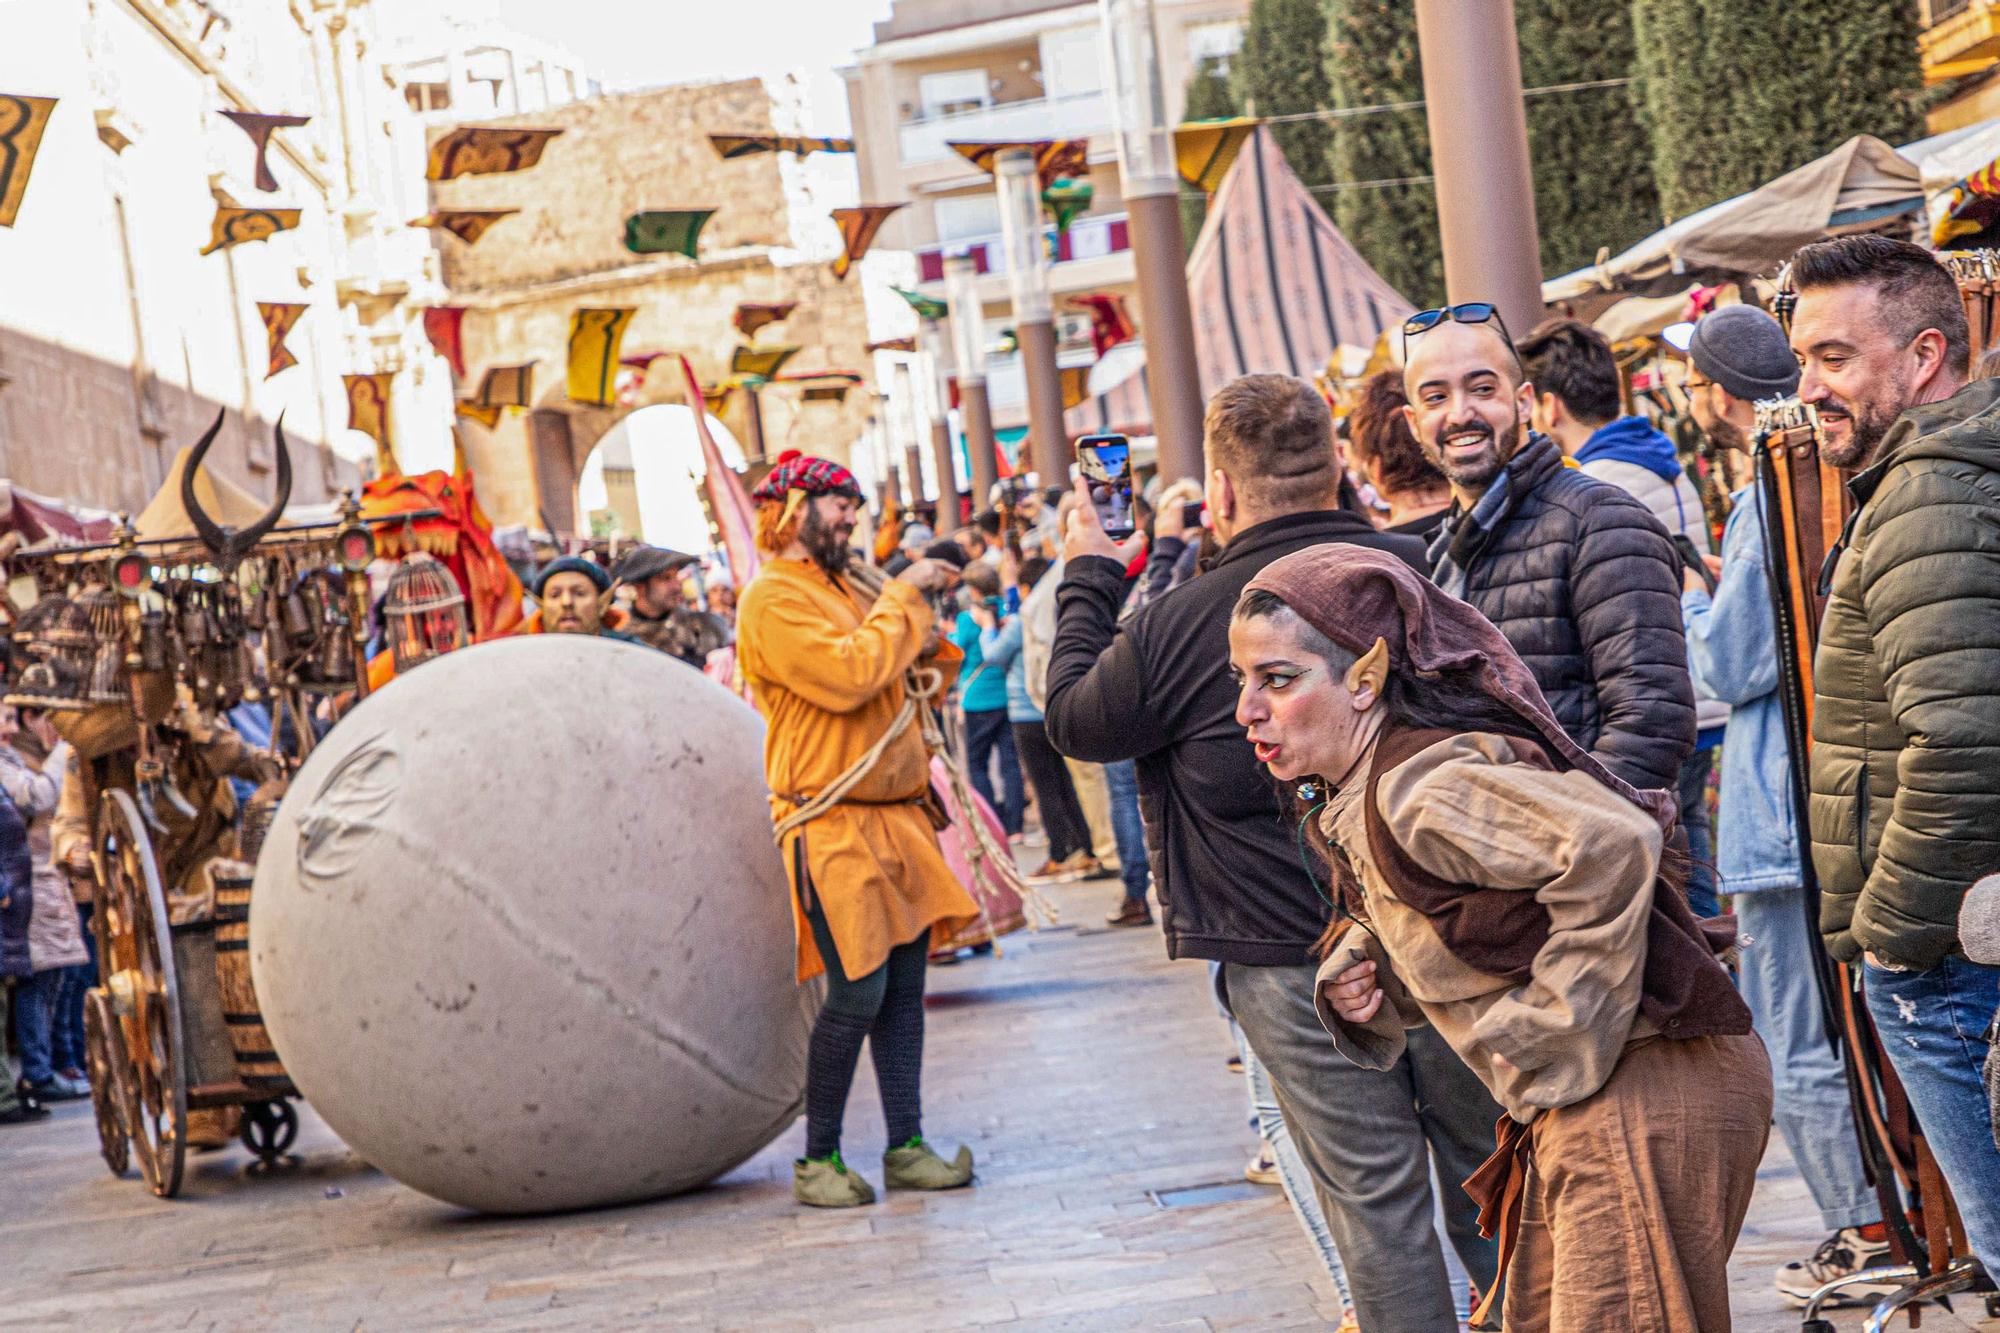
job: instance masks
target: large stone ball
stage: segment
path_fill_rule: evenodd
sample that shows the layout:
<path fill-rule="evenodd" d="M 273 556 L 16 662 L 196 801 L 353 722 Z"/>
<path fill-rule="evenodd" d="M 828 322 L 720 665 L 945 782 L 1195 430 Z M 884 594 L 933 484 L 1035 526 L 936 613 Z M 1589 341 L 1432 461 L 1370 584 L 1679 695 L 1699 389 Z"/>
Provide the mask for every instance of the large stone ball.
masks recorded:
<path fill-rule="evenodd" d="M 561 1210 L 656 1197 L 701 1186 L 754 1154 L 794 1121 L 801 1107 L 815 990 L 798 987 L 787 885 L 774 844 L 761 766 L 762 722 L 746 704 L 690 667 L 655 650 L 597 637 L 543 635 L 474 646 L 420 666 L 361 703 L 309 756 L 277 813 L 257 865 L 250 935 L 254 983 L 275 1047 L 303 1095 L 354 1151 L 409 1186 L 452 1204 L 495 1213 Z"/>

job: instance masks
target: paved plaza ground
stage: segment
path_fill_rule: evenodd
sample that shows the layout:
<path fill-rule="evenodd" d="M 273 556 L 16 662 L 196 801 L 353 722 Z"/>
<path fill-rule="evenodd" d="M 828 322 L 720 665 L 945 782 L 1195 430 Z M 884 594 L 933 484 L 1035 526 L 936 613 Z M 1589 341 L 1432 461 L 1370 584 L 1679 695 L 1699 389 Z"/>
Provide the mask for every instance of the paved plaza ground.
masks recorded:
<path fill-rule="evenodd" d="M 1220 1201 L 1164 1207 L 1158 1196 L 1201 1186 L 1237 1186 L 1252 1147 L 1241 1079 L 1225 1070 L 1227 1040 L 1199 963 L 1165 961 L 1157 932 L 1103 929 L 1116 882 L 1056 889 L 1068 925 L 1006 940 L 1003 955 L 932 972 L 926 1130 L 944 1148 L 968 1141 L 979 1156 L 979 1187 L 950 1195 L 894 1196 L 872 1208 L 843 1212 L 803 1211 L 789 1198 L 790 1159 L 802 1148 L 802 1126 L 709 1189 L 674 1200 L 554 1218 L 490 1219 L 469 1216 L 409 1191 L 359 1161 L 310 1114 L 295 1172 L 249 1179 L 241 1148 L 197 1159 L 178 1201 L 154 1200 L 135 1177 L 115 1181 L 101 1167 L 87 1103 L 67 1105 L 46 1123 L 0 1129 L 0 1327 L 135 1329 L 697 1328 L 738 1330 L 939 1329 L 1262 1329 L 1322 1327 L 1336 1312 L 1330 1287 L 1276 1189 L 1224 1188 Z M 1797 1329 L 1769 1287 L 1773 1265 L 1808 1252 L 1820 1237 L 1796 1173 L 1775 1141 L 1733 1273 L 1739 1330 Z M 880 1118 L 866 1061 L 849 1114 L 848 1155 L 879 1182 Z M 1938 1312 L 1923 1327 L 1951 1333 L 1969 1326 Z"/>

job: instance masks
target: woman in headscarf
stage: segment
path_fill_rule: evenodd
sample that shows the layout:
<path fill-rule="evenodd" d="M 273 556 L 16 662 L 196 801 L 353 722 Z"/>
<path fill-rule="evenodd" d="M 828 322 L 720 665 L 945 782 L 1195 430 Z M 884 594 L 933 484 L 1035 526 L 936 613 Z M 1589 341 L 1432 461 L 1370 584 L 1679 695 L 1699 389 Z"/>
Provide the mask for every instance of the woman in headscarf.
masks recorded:
<path fill-rule="evenodd" d="M 1697 922 L 1685 901 L 1685 863 L 1668 848 L 1676 804 L 1669 793 L 1630 788 L 1566 735 L 1508 642 L 1477 612 L 1391 558 L 1362 547 L 1328 544 L 1278 560 L 1246 587 L 1231 622 L 1231 659 L 1242 681 L 1237 719 L 1276 779 L 1300 785 L 1301 829 L 1330 867 L 1335 903 L 1315 1000 L 1340 1050 L 1364 1067 L 1387 1067 L 1400 1053 L 1406 1027 L 1431 1022 L 1504 1107 L 1495 1154 L 1468 1183 L 1486 1231 L 1501 1241 L 1507 1329 L 1723 1330 L 1729 1326 L 1727 1261 L 1748 1205 L 1772 1110 L 1770 1066 L 1718 953 L 1733 941 L 1733 921 Z"/>

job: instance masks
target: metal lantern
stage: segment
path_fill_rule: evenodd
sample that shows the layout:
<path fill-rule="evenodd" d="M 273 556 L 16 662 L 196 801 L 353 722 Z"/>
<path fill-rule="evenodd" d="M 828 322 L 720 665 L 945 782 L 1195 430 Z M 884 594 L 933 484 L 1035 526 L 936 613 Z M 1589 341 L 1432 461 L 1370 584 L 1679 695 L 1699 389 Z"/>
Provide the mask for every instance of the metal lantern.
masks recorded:
<path fill-rule="evenodd" d="M 27 663 L 13 683 L 5 701 L 10 704 L 50 708 L 77 708 L 83 706 L 89 686 L 97 641 L 87 610 L 60 593 L 49 593 L 21 616 L 14 634 L 16 659 Z"/>
<path fill-rule="evenodd" d="M 382 605 L 383 628 L 399 674 L 429 659 L 466 646 L 470 639 L 465 597 L 447 567 L 430 555 L 414 551 L 399 562 L 390 578 Z"/>

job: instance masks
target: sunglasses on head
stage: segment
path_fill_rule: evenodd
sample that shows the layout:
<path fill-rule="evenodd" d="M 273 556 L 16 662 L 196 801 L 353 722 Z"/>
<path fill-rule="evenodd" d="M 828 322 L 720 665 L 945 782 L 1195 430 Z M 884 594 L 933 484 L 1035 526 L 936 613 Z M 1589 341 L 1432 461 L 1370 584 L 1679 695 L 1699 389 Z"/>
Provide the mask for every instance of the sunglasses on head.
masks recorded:
<path fill-rule="evenodd" d="M 1403 334 L 1408 337 L 1426 332 L 1447 321 L 1468 324 L 1494 323 L 1511 346 L 1511 337 L 1495 305 L 1487 302 L 1469 302 L 1419 311 L 1407 319 L 1402 326 Z"/>

